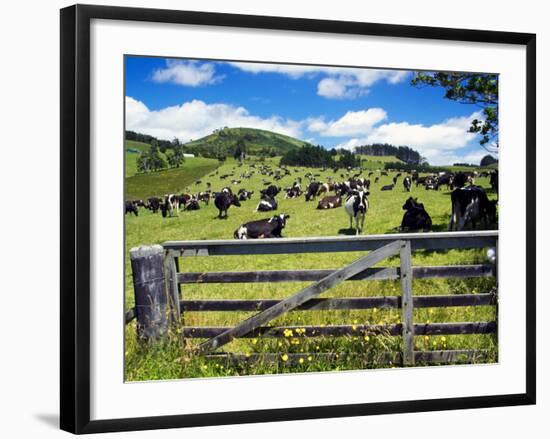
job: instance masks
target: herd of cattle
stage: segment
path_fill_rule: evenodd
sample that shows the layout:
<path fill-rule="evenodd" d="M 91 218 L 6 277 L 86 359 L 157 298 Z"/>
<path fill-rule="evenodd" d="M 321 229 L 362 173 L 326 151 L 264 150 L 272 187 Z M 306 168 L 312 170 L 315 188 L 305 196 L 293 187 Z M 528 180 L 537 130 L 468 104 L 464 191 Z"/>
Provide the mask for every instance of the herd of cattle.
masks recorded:
<path fill-rule="evenodd" d="M 264 178 L 262 182 L 265 188 L 260 191 L 260 198 L 256 208 L 257 212 L 277 211 L 278 207 L 277 197 L 282 196 L 286 199 L 295 199 L 303 195 L 306 202 L 312 202 L 319 198 L 316 209 L 333 209 L 343 206 L 349 220 L 349 229 L 355 229 L 356 234 L 362 234 L 365 217 L 369 209 L 369 198 L 371 187 L 371 178 L 377 184 L 381 176 L 389 176 L 388 171 L 370 171 L 366 178 L 361 176 L 365 171 L 360 170 L 352 175 L 352 169 L 348 169 L 348 174 L 340 174 L 342 181 L 338 182 L 331 176 L 324 182 L 317 179 L 321 175 L 308 172 L 302 177 L 298 175 L 290 187 L 282 188 Z M 489 177 L 491 186 L 498 194 L 498 170 L 484 172 L 443 172 L 436 174 L 421 176 L 416 172 L 393 171 L 392 184 L 379 187 L 381 191 L 393 191 L 402 176 L 403 191 L 410 192 L 413 185 L 436 191 L 445 185 L 451 192 L 451 214 L 449 230 L 463 231 L 469 224 L 475 230 L 482 222 L 487 226 L 496 222 L 497 201 L 491 201 L 482 187 L 475 184 L 475 179 L 479 177 Z M 125 201 L 125 212 L 138 216 L 139 207 L 151 210 L 154 214 L 160 212 L 163 217 L 179 216 L 180 210 L 193 211 L 201 208 L 201 203 L 208 205 L 212 200 L 218 211 L 218 219 L 227 218 L 231 206 L 241 207 L 241 202 L 252 199 L 254 192 L 241 187 L 236 193 L 228 184 L 219 191 L 211 191 L 211 183 L 206 182 L 207 190 L 192 194 L 168 194 L 163 197 L 152 197 L 146 200 Z M 279 214 L 266 219 L 252 221 L 242 224 L 234 233 L 235 239 L 249 239 L 281 237 L 289 215 Z M 430 231 L 432 227 L 431 217 L 417 198 L 409 197 L 403 206 L 404 214 L 399 231 L 404 232 Z M 293 174 L 284 166 L 274 170 L 268 165 L 252 165 L 250 170 L 240 174 L 240 178 L 231 180 L 232 185 L 238 185 L 256 173 L 267 176 L 276 181 Z M 217 171 L 209 176 L 223 180 L 235 175 L 235 168 L 231 174 L 219 175 Z"/>

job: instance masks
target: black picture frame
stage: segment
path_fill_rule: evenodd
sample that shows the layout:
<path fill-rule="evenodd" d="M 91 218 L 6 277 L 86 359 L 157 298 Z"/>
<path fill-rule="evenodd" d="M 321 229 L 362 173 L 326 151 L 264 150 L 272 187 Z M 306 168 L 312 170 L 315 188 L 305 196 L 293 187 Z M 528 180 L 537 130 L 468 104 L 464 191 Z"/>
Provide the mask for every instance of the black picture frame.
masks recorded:
<path fill-rule="evenodd" d="M 536 398 L 536 259 L 535 213 L 536 185 L 536 34 L 352 22 L 167 10 L 79 5 L 61 9 L 60 50 L 61 111 L 60 116 L 61 146 L 60 164 L 61 172 L 61 275 L 60 424 L 62 429 L 76 434 L 152 429 L 297 420 L 332 417 L 341 417 L 535 404 Z M 526 231 L 526 358 L 525 393 L 472 397 L 308 407 L 217 413 L 188 414 L 120 419 L 90 420 L 90 203 L 90 23 L 93 19 L 138 21 L 310 32 L 316 32 L 455 41 L 511 44 L 526 46 L 526 131 L 527 179 L 525 187 L 527 224 Z"/>

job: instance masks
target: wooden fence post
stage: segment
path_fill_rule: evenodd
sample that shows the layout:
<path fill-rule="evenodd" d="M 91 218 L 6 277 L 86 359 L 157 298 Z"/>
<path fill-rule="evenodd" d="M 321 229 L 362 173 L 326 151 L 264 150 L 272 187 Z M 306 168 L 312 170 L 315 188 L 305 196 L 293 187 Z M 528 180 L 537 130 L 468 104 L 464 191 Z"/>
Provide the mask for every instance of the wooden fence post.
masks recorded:
<path fill-rule="evenodd" d="M 411 246 L 410 241 L 401 241 L 400 258 L 401 297 L 402 315 L 403 356 L 403 366 L 414 366 L 414 337 L 413 314 L 412 280 Z"/>
<path fill-rule="evenodd" d="M 148 341 L 156 340 L 166 335 L 168 327 L 167 317 L 168 309 L 168 299 L 165 287 L 164 260 L 164 249 L 159 245 L 135 247 L 130 250 L 130 256 L 133 278 L 138 338 Z"/>

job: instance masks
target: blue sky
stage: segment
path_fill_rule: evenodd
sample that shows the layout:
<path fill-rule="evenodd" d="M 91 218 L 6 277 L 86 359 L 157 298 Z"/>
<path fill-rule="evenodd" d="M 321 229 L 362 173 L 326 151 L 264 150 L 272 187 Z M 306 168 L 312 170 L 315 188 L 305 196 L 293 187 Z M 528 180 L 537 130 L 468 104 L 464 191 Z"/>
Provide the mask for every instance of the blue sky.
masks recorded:
<path fill-rule="evenodd" d="M 126 129 L 148 134 L 164 139 L 177 138 L 184 142 L 202 137 L 223 126 L 261 128 L 297 137 L 328 148 L 339 147 L 351 149 L 358 145 L 380 142 L 411 146 L 416 149 L 433 164 L 447 164 L 459 161 L 478 162 L 486 152 L 479 144 L 478 136 L 466 132 L 473 117 L 480 118 L 479 107 L 456 103 L 443 98 L 443 90 L 435 87 L 416 88 L 410 85 L 412 73 L 408 71 L 275 64 L 239 63 L 141 57 L 126 57 L 125 73 L 126 93 Z"/>

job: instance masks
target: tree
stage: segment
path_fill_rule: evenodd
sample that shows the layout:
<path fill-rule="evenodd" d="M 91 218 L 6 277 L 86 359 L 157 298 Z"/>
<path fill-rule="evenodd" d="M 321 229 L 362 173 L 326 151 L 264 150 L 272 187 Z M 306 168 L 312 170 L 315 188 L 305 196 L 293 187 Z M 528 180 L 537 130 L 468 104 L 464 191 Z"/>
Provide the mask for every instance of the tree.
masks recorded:
<path fill-rule="evenodd" d="M 239 139 L 236 144 L 235 151 L 233 157 L 241 162 L 242 162 L 245 157 L 245 145 L 243 140 Z"/>
<path fill-rule="evenodd" d="M 354 167 L 358 166 L 360 162 L 358 158 L 350 151 L 342 149 L 341 151 L 340 149 L 340 156 L 338 162 L 338 166 L 342 168 Z"/>
<path fill-rule="evenodd" d="M 492 155 L 488 154 L 483 157 L 480 162 L 480 166 L 483 167 L 489 166 L 495 163 L 498 163 L 498 160 L 494 157 Z"/>
<path fill-rule="evenodd" d="M 498 149 L 498 76 L 494 74 L 462 73 L 436 72 L 417 72 L 411 82 L 411 84 L 418 87 L 425 86 L 430 86 L 441 87 L 445 89 L 445 98 L 461 103 L 477 105 L 481 107 L 483 112 L 484 120 L 472 119 L 468 132 L 481 134 L 480 144 L 489 151 Z"/>

